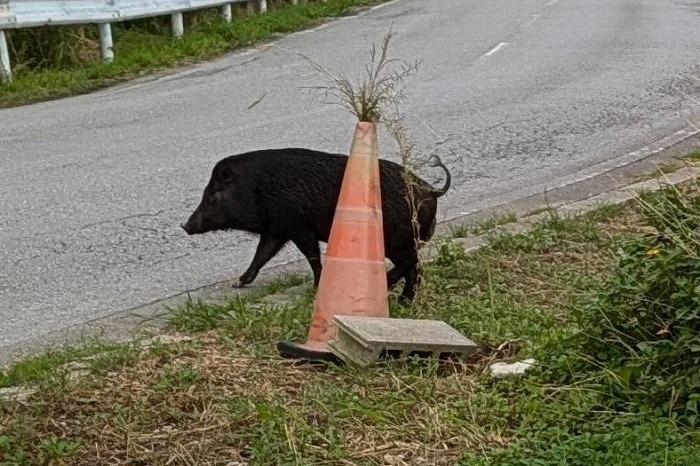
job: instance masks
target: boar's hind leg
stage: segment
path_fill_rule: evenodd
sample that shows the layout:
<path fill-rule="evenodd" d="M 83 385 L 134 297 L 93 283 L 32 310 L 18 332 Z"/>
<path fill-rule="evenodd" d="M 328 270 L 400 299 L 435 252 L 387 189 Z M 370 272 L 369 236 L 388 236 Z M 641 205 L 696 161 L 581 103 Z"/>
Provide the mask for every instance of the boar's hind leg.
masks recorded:
<path fill-rule="evenodd" d="M 418 257 L 416 252 L 408 252 L 404 251 L 405 254 L 400 257 L 388 257 L 393 262 L 394 266 L 387 274 L 387 285 L 390 290 L 401 278 L 405 278 L 405 282 L 403 290 L 400 297 L 401 301 L 406 302 L 412 301 L 415 295 L 415 290 L 418 283 L 420 271 Z"/>
<path fill-rule="evenodd" d="M 318 287 L 322 268 L 321 261 L 321 255 L 318 241 L 314 234 L 310 233 L 300 233 L 292 236 L 291 240 L 304 255 L 312 269 L 314 277 L 314 288 Z"/>
<path fill-rule="evenodd" d="M 273 257 L 277 254 L 287 241 L 287 239 L 276 237 L 262 235 L 257 246 L 256 252 L 252 261 L 249 267 L 239 279 L 239 286 L 243 286 L 252 282 L 256 277 L 263 266 Z"/>
<path fill-rule="evenodd" d="M 400 300 L 404 303 L 408 303 L 414 300 L 417 288 L 420 284 L 421 278 L 421 267 L 417 261 L 414 265 L 405 276 L 405 283 L 404 288 L 400 296 Z"/>

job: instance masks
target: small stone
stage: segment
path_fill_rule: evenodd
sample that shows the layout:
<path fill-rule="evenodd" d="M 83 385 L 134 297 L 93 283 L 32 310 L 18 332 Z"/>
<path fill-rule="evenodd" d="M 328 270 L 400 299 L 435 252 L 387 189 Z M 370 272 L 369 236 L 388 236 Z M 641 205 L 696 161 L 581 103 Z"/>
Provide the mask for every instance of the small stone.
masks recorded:
<path fill-rule="evenodd" d="M 164 345 L 173 344 L 192 341 L 192 337 L 186 335 L 176 334 L 160 334 L 148 339 L 141 342 L 141 348 L 149 348 L 156 344 L 160 344 Z"/>
<path fill-rule="evenodd" d="M 383 456 L 384 464 L 388 466 L 406 466 L 406 463 L 403 458 L 403 455 L 395 455 L 387 454 Z"/>
<path fill-rule="evenodd" d="M 63 365 L 63 369 L 65 369 L 69 380 L 73 381 L 78 379 L 90 373 L 90 364 L 86 362 L 82 361 L 73 361 Z"/>
<path fill-rule="evenodd" d="M 24 387 L 7 387 L 5 388 L 0 388 L 0 399 L 4 400 L 13 401 L 24 401 L 37 392 L 38 390 Z"/>
<path fill-rule="evenodd" d="M 526 360 L 510 363 L 500 362 L 490 365 L 489 368 L 492 377 L 499 378 L 523 374 L 535 364 L 535 359 L 526 359 Z"/>

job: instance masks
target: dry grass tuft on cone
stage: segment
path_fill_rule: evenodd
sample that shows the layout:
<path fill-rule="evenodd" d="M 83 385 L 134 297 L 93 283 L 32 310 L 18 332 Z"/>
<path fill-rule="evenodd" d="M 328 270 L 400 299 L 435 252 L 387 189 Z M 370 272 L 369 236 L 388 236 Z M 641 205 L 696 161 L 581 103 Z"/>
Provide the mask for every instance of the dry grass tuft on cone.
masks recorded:
<path fill-rule="evenodd" d="M 389 57 L 388 53 L 390 41 L 395 34 L 391 30 L 385 35 L 380 48 L 373 44 L 370 51 L 370 63 L 365 66 L 365 71 L 362 77 L 355 84 L 347 76 L 335 74 L 303 54 L 296 52 L 311 63 L 314 68 L 330 80 L 330 85 L 312 86 L 305 88 L 324 92 L 326 96 L 333 96 L 337 101 L 331 103 L 340 104 L 352 113 L 359 121 L 375 123 L 385 123 L 385 110 L 388 105 L 395 105 L 405 99 L 403 88 L 403 82 L 409 75 L 418 70 L 419 62 L 408 63 Z"/>

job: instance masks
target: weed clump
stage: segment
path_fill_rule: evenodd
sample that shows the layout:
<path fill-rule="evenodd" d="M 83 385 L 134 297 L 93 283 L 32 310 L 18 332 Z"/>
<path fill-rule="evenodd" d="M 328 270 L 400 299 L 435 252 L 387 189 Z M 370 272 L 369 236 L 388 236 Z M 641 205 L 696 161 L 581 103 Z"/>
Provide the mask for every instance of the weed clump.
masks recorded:
<path fill-rule="evenodd" d="M 647 224 L 655 228 L 657 233 L 623 241 L 615 271 L 592 302 L 575 310 L 574 317 L 580 330 L 566 341 L 567 355 L 557 364 L 569 381 L 590 380 L 591 370 L 596 372 L 617 410 L 652 412 L 692 427 L 698 426 L 698 403 L 700 399 L 700 235 L 700 192 L 696 184 L 682 189 L 669 187 L 654 195 L 644 194 L 638 200 L 639 208 Z"/>
<path fill-rule="evenodd" d="M 387 105 L 396 105 L 405 98 L 402 86 L 404 79 L 418 69 L 419 63 L 403 63 L 396 69 L 392 70 L 392 66 L 400 60 L 388 56 L 389 43 L 394 34 L 390 30 L 385 36 L 379 49 L 373 44 L 370 53 L 370 63 L 366 65 L 364 75 L 355 83 L 343 75 L 336 75 L 322 66 L 305 56 L 314 68 L 329 79 L 329 85 L 311 87 L 311 89 L 320 90 L 336 98 L 338 103 L 342 105 L 361 122 L 387 123 L 387 119 L 385 114 Z"/>

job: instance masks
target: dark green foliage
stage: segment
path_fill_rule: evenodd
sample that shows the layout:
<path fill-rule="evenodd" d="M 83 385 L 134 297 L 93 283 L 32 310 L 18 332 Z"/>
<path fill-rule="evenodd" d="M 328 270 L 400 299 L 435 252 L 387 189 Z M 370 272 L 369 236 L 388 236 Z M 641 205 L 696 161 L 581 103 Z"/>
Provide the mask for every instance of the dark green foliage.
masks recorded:
<path fill-rule="evenodd" d="M 640 197 L 640 206 L 646 222 L 659 230 L 657 235 L 638 238 L 623 243 L 617 268 L 593 302 L 574 311 L 574 315 L 582 331 L 566 340 L 567 357 L 558 363 L 566 381 L 577 381 L 590 378 L 593 371 L 602 378 L 616 408 L 652 412 L 660 416 L 667 416 L 689 426 L 698 426 L 698 404 L 700 393 L 700 239 L 697 234 L 700 223 L 700 197 L 684 196 L 674 188 L 668 188 L 659 194 Z"/>

